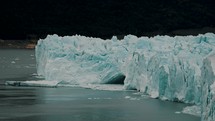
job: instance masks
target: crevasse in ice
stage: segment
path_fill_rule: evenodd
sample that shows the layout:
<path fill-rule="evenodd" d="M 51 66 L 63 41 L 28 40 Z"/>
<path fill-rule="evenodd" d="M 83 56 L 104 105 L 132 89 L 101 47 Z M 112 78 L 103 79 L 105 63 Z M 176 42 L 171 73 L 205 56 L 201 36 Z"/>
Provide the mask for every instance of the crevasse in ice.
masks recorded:
<path fill-rule="evenodd" d="M 202 121 L 210 121 L 214 120 L 214 105 L 215 101 L 214 97 L 215 87 L 213 83 L 214 77 L 213 69 L 215 69 L 213 65 L 215 48 L 215 35 L 211 33 L 207 33 L 207 34 L 195 36 L 177 36 L 173 37 L 165 36 L 156 36 L 151 38 L 145 37 L 138 37 L 131 35 L 125 36 L 123 40 L 119 40 L 115 37 L 109 40 L 104 40 L 97 38 L 92 38 L 81 36 L 70 36 L 60 37 L 56 35 L 49 35 L 47 38 L 39 40 L 36 49 L 36 54 L 38 74 L 44 76 L 46 80 L 67 84 L 75 84 L 77 85 L 91 83 L 124 83 L 125 89 L 136 89 L 149 95 L 154 98 L 159 98 L 165 100 L 178 101 L 188 103 L 202 104 Z"/>

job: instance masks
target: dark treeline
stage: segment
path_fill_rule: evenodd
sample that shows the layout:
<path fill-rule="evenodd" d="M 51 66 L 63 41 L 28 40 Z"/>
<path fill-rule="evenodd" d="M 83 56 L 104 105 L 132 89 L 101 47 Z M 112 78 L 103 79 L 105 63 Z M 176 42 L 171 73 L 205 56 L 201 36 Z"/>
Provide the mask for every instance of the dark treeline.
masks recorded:
<path fill-rule="evenodd" d="M 48 34 L 69 35 L 79 34 L 81 35 L 105 38 L 108 38 L 114 35 L 122 35 L 133 34 L 139 36 L 151 36 L 157 34 L 166 34 L 171 33 L 171 31 L 182 29 L 196 29 L 206 27 L 215 28 L 215 7 L 214 0 L 135 0 L 70 0 L 0 0 L 0 39 L 25 39 L 29 36 L 34 35 L 40 38 L 44 38 Z"/>

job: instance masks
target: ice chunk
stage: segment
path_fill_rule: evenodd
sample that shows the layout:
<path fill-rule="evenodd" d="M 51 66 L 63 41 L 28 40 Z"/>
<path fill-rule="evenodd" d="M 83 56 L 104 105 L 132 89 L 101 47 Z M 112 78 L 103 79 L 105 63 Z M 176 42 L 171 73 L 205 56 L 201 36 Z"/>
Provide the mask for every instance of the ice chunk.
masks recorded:
<path fill-rule="evenodd" d="M 17 61 L 21 60 L 17 57 L 13 60 Z"/>
<path fill-rule="evenodd" d="M 188 106 L 184 108 L 182 112 L 186 114 L 188 114 L 196 116 L 201 117 L 201 107 L 199 106 L 193 105 L 195 106 Z"/>
<path fill-rule="evenodd" d="M 88 84 L 86 85 L 80 85 L 80 87 L 93 89 L 96 90 L 103 90 L 116 91 L 120 91 L 124 90 L 123 85 L 113 84 L 114 85 L 106 84 Z"/>
<path fill-rule="evenodd" d="M 177 114 L 181 114 L 182 113 L 178 111 L 174 112 Z"/>
<path fill-rule="evenodd" d="M 39 87 L 57 87 L 58 81 L 53 81 L 41 80 L 31 81 L 33 80 L 29 81 L 6 81 L 5 83 L 6 85 L 15 86 L 24 86 Z"/>

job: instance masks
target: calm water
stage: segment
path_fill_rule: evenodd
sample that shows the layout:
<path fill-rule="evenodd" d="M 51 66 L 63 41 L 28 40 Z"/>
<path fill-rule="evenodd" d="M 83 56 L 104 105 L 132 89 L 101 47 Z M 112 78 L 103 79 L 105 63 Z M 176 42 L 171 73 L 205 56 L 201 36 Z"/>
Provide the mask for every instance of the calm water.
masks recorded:
<path fill-rule="evenodd" d="M 186 106 L 185 104 L 162 101 L 154 99 L 150 99 L 140 95 L 133 91 L 101 91 L 89 89 L 79 88 L 67 88 L 63 87 L 57 88 L 47 88 L 25 87 L 16 87 L 4 86 L 3 83 L 7 80 L 33 80 L 34 78 L 31 74 L 36 72 L 34 52 L 33 50 L 18 50 L 0 49 L 0 120 L 3 121 L 111 121 L 158 121 L 200 121 L 199 117 L 183 114 L 178 114 L 174 112 L 180 111 Z"/>

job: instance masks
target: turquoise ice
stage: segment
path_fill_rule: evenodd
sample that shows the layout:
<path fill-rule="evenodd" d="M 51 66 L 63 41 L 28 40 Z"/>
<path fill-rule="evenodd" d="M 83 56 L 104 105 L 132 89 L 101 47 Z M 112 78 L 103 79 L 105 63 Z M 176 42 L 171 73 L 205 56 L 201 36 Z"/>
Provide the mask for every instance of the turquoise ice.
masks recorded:
<path fill-rule="evenodd" d="M 73 85 L 92 84 L 115 83 L 123 83 L 125 89 L 135 89 L 145 93 L 154 98 L 159 98 L 159 99 L 202 105 L 202 121 L 215 121 L 215 78 L 214 74 L 215 66 L 215 34 L 207 33 L 203 35 L 193 36 L 179 36 L 171 37 L 167 36 L 143 37 L 138 37 L 131 35 L 126 35 L 123 40 L 119 40 L 115 37 L 105 40 L 98 38 L 94 38 L 75 35 L 76 36 L 69 36 L 61 37 L 57 35 L 49 35 L 47 38 L 39 40 L 36 49 L 37 68 L 38 74 L 44 76 L 46 80 L 60 83 Z"/>

